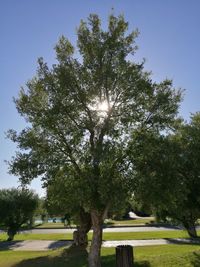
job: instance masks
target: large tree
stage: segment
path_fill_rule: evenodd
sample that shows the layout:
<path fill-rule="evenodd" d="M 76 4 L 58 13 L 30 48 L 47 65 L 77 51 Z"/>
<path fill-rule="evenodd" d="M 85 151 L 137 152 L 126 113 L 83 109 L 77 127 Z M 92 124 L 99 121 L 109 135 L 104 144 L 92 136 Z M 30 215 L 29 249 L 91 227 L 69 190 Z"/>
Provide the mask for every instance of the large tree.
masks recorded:
<path fill-rule="evenodd" d="M 135 133 L 133 145 L 131 152 L 137 179 L 135 179 L 135 196 L 144 203 L 148 200 L 157 215 L 162 219 L 170 218 L 180 224 L 182 224 L 187 231 L 190 237 L 197 237 L 195 226 L 200 215 L 200 195 L 199 191 L 200 183 L 200 113 L 196 113 L 191 118 L 191 122 L 178 124 L 177 129 L 173 132 L 160 134 L 152 131 L 143 133 Z"/>
<path fill-rule="evenodd" d="M 8 237 L 8 241 L 12 241 L 15 235 L 20 229 L 20 227 L 24 224 L 29 223 L 30 219 L 31 221 L 38 204 L 38 196 L 33 192 L 26 189 L 19 189 L 13 188 L 11 189 L 1 189 L 0 192 L 0 225 L 4 227 L 3 228 L 7 230 Z"/>
<path fill-rule="evenodd" d="M 122 16 L 117 17 L 113 15 L 109 16 L 108 27 L 106 31 L 102 29 L 99 17 L 95 15 L 90 15 L 87 22 L 81 22 L 77 32 L 77 51 L 65 37 L 61 37 L 55 48 L 58 62 L 49 68 L 40 57 L 36 76 L 27 83 L 27 88 L 21 89 L 19 96 L 15 101 L 18 111 L 28 122 L 27 128 L 18 134 L 14 131 L 10 131 L 10 136 L 13 141 L 18 143 L 20 149 L 26 151 L 18 152 L 11 163 L 11 172 L 20 176 L 21 181 L 26 183 L 38 176 L 43 176 L 44 182 L 48 185 L 48 180 L 62 170 L 70 180 L 69 184 L 76 196 L 76 200 L 86 212 L 90 213 L 92 222 L 93 234 L 89 256 L 89 267 L 100 267 L 100 253 L 102 238 L 102 225 L 108 211 L 115 204 L 121 204 L 132 191 L 132 181 L 134 177 L 131 163 L 128 158 L 129 143 L 132 137 L 132 133 L 138 128 L 146 129 L 152 127 L 163 129 L 171 124 L 176 115 L 181 96 L 181 92 L 173 89 L 171 81 L 165 80 L 160 83 L 153 82 L 149 73 L 143 70 L 143 63 L 134 63 L 133 58 L 136 48 L 135 41 L 138 31 L 128 32 L 128 24 Z M 65 197 L 70 200 L 70 195 Z"/>

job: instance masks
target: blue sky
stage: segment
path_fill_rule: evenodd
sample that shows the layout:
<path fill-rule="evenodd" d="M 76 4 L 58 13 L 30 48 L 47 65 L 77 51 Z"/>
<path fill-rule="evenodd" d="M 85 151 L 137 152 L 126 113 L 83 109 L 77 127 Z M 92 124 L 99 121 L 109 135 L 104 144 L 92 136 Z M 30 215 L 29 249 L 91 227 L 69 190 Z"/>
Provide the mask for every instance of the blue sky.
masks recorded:
<path fill-rule="evenodd" d="M 199 70 L 200 54 L 199 50 L 200 46 L 200 0 L 169 0 L 165 1 L 155 0 L 79 0 L 1 0 L 0 5 L 0 34 L 1 38 L 0 45 L 0 112 L 1 116 L 0 131 L 0 188 L 5 188 L 18 185 L 18 178 L 7 174 L 7 167 L 3 160 L 9 160 L 14 155 L 16 147 L 10 141 L 5 139 L 5 132 L 11 128 L 19 130 L 25 127 L 25 121 L 20 117 L 15 108 L 12 98 L 17 96 L 20 88 L 35 74 L 37 58 L 42 56 L 49 65 L 55 62 L 55 56 L 53 48 L 61 35 L 66 35 L 74 44 L 76 40 L 76 29 L 81 19 L 86 19 L 90 13 L 97 13 L 101 17 L 103 26 L 106 26 L 107 18 L 113 7 L 116 15 L 122 13 L 129 22 L 130 29 L 138 28 L 140 32 L 137 42 L 139 49 L 135 57 L 138 62 L 145 57 L 146 61 L 146 69 L 153 71 L 153 79 L 157 81 L 167 78 L 173 79 L 175 87 L 186 89 L 183 103 L 181 104 L 180 113 L 182 117 L 188 120 L 191 112 L 200 111 L 200 77 Z M 32 183 L 32 187 L 40 194 L 43 193 L 40 182 L 36 180 Z"/>

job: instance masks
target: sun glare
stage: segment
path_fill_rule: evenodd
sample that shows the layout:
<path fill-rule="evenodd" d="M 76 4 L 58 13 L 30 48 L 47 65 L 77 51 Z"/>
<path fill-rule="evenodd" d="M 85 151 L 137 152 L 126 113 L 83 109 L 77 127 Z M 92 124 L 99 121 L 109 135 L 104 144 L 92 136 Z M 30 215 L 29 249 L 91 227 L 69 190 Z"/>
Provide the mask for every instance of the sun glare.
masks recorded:
<path fill-rule="evenodd" d="M 101 102 L 100 102 L 97 107 L 98 110 L 102 112 L 107 112 L 109 108 L 108 105 L 109 104 L 105 101 Z"/>
<path fill-rule="evenodd" d="M 95 104 L 89 106 L 90 109 L 94 111 L 97 111 L 98 112 L 98 116 L 103 118 L 104 117 L 108 114 L 109 109 L 109 105 L 108 105 L 107 101 L 96 101 L 96 103 L 93 103 Z"/>

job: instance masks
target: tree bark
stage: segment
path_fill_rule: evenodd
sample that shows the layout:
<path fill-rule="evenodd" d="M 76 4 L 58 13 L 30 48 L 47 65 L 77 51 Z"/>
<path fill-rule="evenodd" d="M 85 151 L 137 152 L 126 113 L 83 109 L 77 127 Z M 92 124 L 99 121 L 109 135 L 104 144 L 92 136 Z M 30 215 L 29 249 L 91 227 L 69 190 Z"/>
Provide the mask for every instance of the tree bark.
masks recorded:
<path fill-rule="evenodd" d="M 92 225 L 91 218 L 90 214 L 86 212 L 83 210 L 81 210 L 79 216 L 79 226 L 78 226 L 76 231 L 74 231 L 73 236 L 73 242 L 75 246 L 87 246 L 88 242 L 88 239 L 87 234 L 91 228 Z"/>
<path fill-rule="evenodd" d="M 16 235 L 17 231 L 11 228 L 8 228 L 7 233 L 8 237 L 7 241 L 12 241 L 13 240 L 15 235 Z"/>
<path fill-rule="evenodd" d="M 89 260 L 88 258 L 89 263 L 89 267 L 101 267 L 101 261 L 100 257 L 102 240 L 102 224 L 103 226 L 102 214 L 99 214 L 97 211 L 93 210 L 92 212 L 91 210 L 91 215 L 93 231 L 93 235 L 90 249 L 89 256 Z"/>
<path fill-rule="evenodd" d="M 191 222 L 188 222 L 184 223 L 184 226 L 188 233 L 191 238 L 197 238 L 198 236 L 197 235 L 196 226 L 195 228 L 195 223 Z"/>

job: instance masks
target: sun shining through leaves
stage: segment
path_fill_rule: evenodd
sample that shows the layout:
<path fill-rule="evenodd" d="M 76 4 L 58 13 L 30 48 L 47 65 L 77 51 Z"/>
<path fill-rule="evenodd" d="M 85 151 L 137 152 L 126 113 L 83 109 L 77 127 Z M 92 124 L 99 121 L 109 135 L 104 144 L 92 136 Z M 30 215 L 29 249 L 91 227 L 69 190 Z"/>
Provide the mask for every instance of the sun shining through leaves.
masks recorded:
<path fill-rule="evenodd" d="M 103 102 L 99 102 L 97 105 L 97 110 L 101 112 L 108 112 L 109 108 L 109 106 L 107 102 L 106 101 L 101 101 Z"/>
<path fill-rule="evenodd" d="M 105 99 L 104 101 L 95 101 L 95 103 L 94 104 L 89 106 L 90 110 L 96 111 L 98 114 L 98 116 L 102 117 L 106 117 L 107 114 L 110 108 L 108 103 Z"/>

